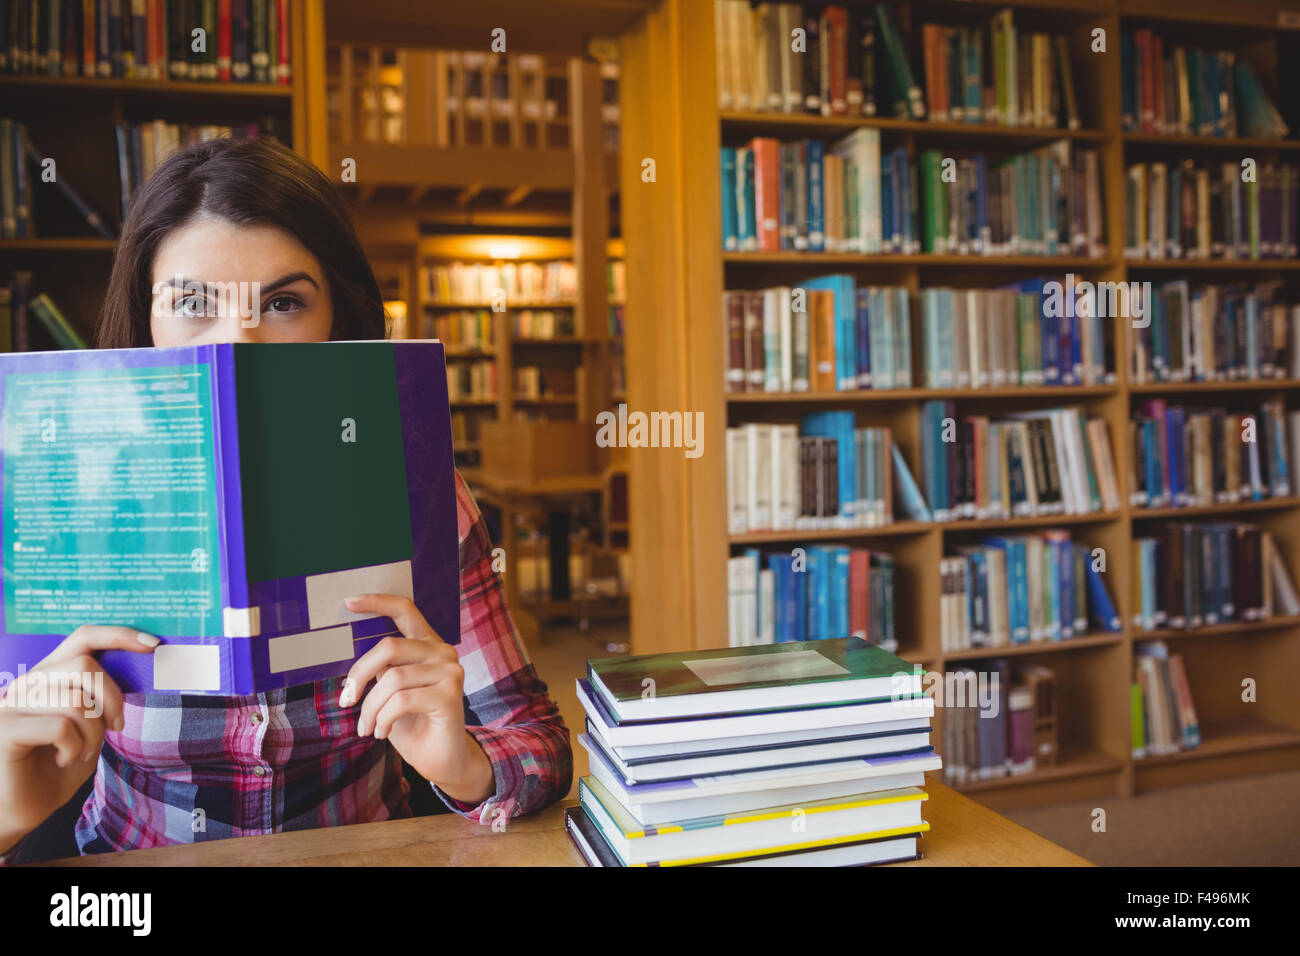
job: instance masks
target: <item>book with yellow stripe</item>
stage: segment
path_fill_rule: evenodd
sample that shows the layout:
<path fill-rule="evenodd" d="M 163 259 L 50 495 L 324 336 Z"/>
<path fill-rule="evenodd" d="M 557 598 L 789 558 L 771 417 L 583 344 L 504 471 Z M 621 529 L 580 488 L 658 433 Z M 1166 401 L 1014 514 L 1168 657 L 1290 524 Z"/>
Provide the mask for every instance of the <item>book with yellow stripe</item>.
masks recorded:
<path fill-rule="evenodd" d="M 928 796 L 918 788 L 904 788 L 773 807 L 740 813 L 688 820 L 656 827 L 645 827 L 628 814 L 607 789 L 591 776 L 580 780 L 579 799 L 583 811 L 622 865 L 704 865 L 879 841 L 903 841 L 896 845 L 874 849 L 872 856 L 885 849 L 890 860 L 915 857 L 915 838 L 930 828 L 921 816 L 921 804 Z"/>

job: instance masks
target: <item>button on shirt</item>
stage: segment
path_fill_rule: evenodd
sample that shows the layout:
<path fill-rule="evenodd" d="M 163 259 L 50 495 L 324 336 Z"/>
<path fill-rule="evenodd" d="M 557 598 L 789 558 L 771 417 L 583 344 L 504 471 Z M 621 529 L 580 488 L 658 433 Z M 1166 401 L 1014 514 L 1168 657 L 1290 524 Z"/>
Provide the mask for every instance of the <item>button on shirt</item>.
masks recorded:
<path fill-rule="evenodd" d="M 76 840 L 84 854 L 410 817 L 409 792 L 400 757 L 389 741 L 355 735 L 361 704 L 339 708 L 342 677 L 257 694 L 236 697 L 125 694 L 125 726 L 121 733 L 109 732 L 99 758 L 94 786 L 76 827 Z M 502 585 L 491 566 L 491 546 L 484 519 L 459 473 L 456 480 L 460 559 L 461 643 L 456 647 L 464 670 L 465 725 L 493 764 L 494 792 L 480 805 L 462 804 L 430 783 L 435 794 L 453 811 L 483 823 L 536 810 L 564 796 L 572 781 L 572 754 L 568 730 L 530 662 L 505 605 Z M 21 844 L 7 859 L 21 856 Z"/>

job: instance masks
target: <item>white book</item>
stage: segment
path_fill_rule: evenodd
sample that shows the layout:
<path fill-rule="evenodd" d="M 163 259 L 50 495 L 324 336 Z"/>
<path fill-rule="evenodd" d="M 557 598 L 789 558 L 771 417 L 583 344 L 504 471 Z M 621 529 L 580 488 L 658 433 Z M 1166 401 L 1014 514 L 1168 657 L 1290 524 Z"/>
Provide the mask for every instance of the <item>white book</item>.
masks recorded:
<path fill-rule="evenodd" d="M 727 428 L 726 433 L 726 449 L 728 484 L 728 532 L 732 535 L 746 534 L 750 529 L 748 519 L 749 512 L 748 499 L 748 458 L 746 433 L 740 428 Z"/>
<path fill-rule="evenodd" d="M 778 391 L 789 392 L 794 390 L 793 375 L 793 318 L 791 310 L 791 287 L 777 287 L 775 291 L 777 299 L 779 354 L 779 362 Z"/>
<path fill-rule="evenodd" d="M 747 797 L 741 803 L 745 809 L 802 802 L 799 797 L 789 798 L 785 792 L 798 788 L 805 799 L 819 799 L 811 796 L 819 787 L 853 781 L 856 787 L 847 793 L 869 792 L 911 785 L 894 782 L 899 778 L 941 769 L 941 759 L 933 752 L 884 758 L 862 758 L 811 765 L 757 770 L 644 784 L 626 785 L 609 765 L 605 756 L 585 733 L 577 741 L 589 752 L 591 772 L 640 823 L 648 822 L 640 808 L 669 805 L 673 807 L 669 821 L 709 815 L 720 811 L 690 812 L 716 798 Z"/>
<path fill-rule="evenodd" d="M 743 575 L 742 560 L 739 556 L 727 559 L 728 589 L 728 647 L 744 646 L 742 627 L 741 623 L 742 615 L 741 605 L 743 585 Z"/>
<path fill-rule="evenodd" d="M 772 530 L 793 530 L 798 516 L 799 493 L 798 430 L 796 425 L 771 425 L 771 487 Z"/>
<path fill-rule="evenodd" d="M 879 726 L 883 729 L 916 729 L 918 721 L 927 725 L 934 714 L 934 700 L 926 695 L 869 702 L 790 710 L 744 713 L 665 722 L 611 724 L 605 719 L 603 709 L 588 693 L 582 678 L 576 681 L 577 697 L 598 737 L 612 748 L 664 745 L 675 748 L 682 744 L 701 745 L 705 742 L 724 740 L 742 748 L 751 739 L 755 747 L 771 741 L 760 739 L 760 735 L 795 734 L 813 738 L 827 733 L 829 728 L 845 728 L 857 731 L 864 725 Z"/>
<path fill-rule="evenodd" d="M 775 572 L 767 567 L 759 571 L 759 622 L 756 642 L 762 644 L 775 644 Z"/>
<path fill-rule="evenodd" d="M 750 531 L 764 531 L 772 529 L 772 444 L 771 425 L 751 423 L 743 426 L 747 459 L 746 476 L 747 526 Z"/>

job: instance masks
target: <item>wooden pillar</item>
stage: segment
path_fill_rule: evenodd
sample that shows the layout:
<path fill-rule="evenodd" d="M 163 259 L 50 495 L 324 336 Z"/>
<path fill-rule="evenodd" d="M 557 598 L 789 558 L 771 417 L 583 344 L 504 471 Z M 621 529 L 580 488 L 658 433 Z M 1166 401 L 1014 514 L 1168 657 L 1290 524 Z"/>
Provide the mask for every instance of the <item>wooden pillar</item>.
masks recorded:
<path fill-rule="evenodd" d="M 723 397 L 724 339 L 719 312 L 723 280 L 717 264 L 721 235 L 718 161 L 720 136 L 712 90 L 715 73 L 713 5 L 689 0 L 665 0 L 622 37 L 621 209 L 627 248 L 626 343 L 629 411 L 703 413 L 703 458 L 688 459 L 681 448 L 633 448 L 628 452 L 632 567 L 636 583 L 631 596 L 631 636 L 633 653 L 726 645 L 725 482 L 716 479 L 724 472 L 726 411 Z"/>
<path fill-rule="evenodd" d="M 579 282 L 575 315 L 575 332 L 586 338 L 607 338 L 607 250 L 609 231 L 609 201 L 604 160 L 600 70 L 598 63 L 574 57 L 569 63 L 569 85 L 572 147 L 575 167 L 572 203 L 574 260 Z M 606 350 L 586 343 L 583 347 L 583 375 L 579 376 L 578 387 L 577 420 L 594 424 L 596 412 L 603 407 L 607 386 L 605 371 Z"/>

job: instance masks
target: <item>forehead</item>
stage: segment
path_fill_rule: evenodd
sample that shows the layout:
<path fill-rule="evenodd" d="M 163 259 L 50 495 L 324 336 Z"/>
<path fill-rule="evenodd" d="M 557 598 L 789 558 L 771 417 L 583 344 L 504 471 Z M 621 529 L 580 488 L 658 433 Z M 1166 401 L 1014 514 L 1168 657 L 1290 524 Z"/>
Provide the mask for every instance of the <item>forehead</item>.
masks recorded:
<path fill-rule="evenodd" d="M 320 266 L 307 248 L 287 231 L 271 225 L 240 225 L 217 217 L 199 216 L 174 230 L 160 243 L 153 262 L 153 281 L 165 281 L 176 275 L 205 280 L 232 279 L 246 281 L 269 281 L 291 272 L 303 271 L 317 278 L 321 275 Z"/>

